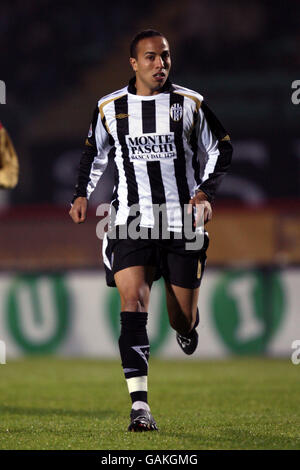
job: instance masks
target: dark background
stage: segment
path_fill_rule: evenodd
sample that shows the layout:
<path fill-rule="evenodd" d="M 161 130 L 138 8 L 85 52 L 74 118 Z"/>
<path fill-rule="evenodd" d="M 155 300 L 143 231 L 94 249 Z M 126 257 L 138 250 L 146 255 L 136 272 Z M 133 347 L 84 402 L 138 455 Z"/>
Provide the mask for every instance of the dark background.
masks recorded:
<path fill-rule="evenodd" d="M 218 201 L 242 202 L 249 205 L 259 205 L 300 199 L 299 182 L 300 141 L 299 130 L 300 105 L 294 105 L 291 100 L 293 80 L 300 79 L 300 4 L 296 1 L 234 1 L 198 0 L 148 2 L 115 0 L 114 2 L 90 1 L 80 2 L 39 0 L 19 1 L 2 0 L 0 9 L 1 79 L 5 81 L 7 93 L 6 104 L 0 106 L 0 118 L 14 141 L 20 162 L 20 182 L 14 191 L 1 191 L 3 205 L 53 204 L 67 206 L 72 197 L 80 155 L 95 104 L 100 97 L 124 86 L 132 75 L 128 63 L 128 50 L 130 41 L 137 31 L 150 27 L 163 32 L 169 40 L 173 63 L 171 77 L 174 82 L 196 90 L 202 94 L 230 134 L 234 145 L 234 158 L 231 171 L 219 191 Z M 112 173 L 110 166 L 91 200 L 95 204 L 110 199 Z"/>

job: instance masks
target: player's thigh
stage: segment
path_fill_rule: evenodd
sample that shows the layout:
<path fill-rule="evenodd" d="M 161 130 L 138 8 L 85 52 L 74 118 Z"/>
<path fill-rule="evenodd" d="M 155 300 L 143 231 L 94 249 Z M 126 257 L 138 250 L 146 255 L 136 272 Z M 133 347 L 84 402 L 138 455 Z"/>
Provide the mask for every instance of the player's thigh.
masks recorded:
<path fill-rule="evenodd" d="M 177 319 L 183 316 L 190 322 L 196 320 L 197 307 L 200 287 L 206 263 L 206 250 L 208 245 L 207 242 L 201 251 L 183 251 L 181 245 L 173 242 L 172 250 L 168 250 L 164 253 L 162 273 L 165 280 L 167 305 L 170 321 Z"/>
<path fill-rule="evenodd" d="M 151 288 L 155 274 L 155 267 L 151 266 L 131 266 L 116 272 L 114 276 L 115 282 L 119 292 L 121 300 L 121 307 L 122 311 L 127 310 L 134 311 L 136 310 L 147 311 L 148 309 Z"/>
<path fill-rule="evenodd" d="M 170 321 L 171 325 L 177 322 L 181 317 L 185 317 L 188 323 L 194 323 L 196 319 L 196 316 L 200 287 L 194 288 L 188 288 L 182 287 L 172 284 L 168 281 L 165 280 L 166 292 L 166 296 L 167 308 Z"/>

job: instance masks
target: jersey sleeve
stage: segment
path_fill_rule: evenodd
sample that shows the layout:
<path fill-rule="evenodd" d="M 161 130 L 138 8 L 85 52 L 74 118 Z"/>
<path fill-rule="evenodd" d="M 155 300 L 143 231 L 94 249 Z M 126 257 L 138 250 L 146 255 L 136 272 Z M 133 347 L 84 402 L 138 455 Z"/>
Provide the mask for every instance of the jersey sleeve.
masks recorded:
<path fill-rule="evenodd" d="M 207 196 L 209 201 L 213 200 L 216 192 L 221 182 L 228 170 L 231 163 L 233 150 L 228 133 L 223 127 L 212 111 L 208 107 L 205 102 L 202 102 L 199 112 L 198 121 L 198 154 L 201 160 L 201 182 L 197 188 L 203 191 Z"/>
<path fill-rule="evenodd" d="M 102 121 L 98 106 L 97 106 L 93 113 L 93 117 L 88 134 L 85 142 L 84 149 L 79 165 L 78 178 L 72 202 L 72 204 L 77 197 L 86 197 L 88 200 L 96 187 L 99 180 L 103 174 L 108 164 L 108 156 L 109 152 L 112 147 L 111 136 L 106 130 L 104 122 Z"/>

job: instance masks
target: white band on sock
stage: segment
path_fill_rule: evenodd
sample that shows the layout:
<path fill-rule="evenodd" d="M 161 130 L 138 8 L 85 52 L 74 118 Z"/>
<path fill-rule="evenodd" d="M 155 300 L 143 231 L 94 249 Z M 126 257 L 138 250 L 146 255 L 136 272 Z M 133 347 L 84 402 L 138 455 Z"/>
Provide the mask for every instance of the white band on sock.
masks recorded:
<path fill-rule="evenodd" d="M 141 376 L 139 377 L 134 377 L 127 379 L 126 380 L 128 388 L 129 393 L 137 392 L 139 391 L 143 391 L 147 392 L 148 391 L 147 382 L 147 376 Z"/>

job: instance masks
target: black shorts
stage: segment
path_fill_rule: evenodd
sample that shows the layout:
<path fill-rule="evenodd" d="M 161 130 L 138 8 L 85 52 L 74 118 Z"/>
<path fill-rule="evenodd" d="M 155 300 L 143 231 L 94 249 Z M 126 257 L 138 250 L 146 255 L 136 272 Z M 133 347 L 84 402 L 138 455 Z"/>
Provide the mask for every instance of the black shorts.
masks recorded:
<path fill-rule="evenodd" d="M 206 262 L 206 251 L 209 244 L 209 240 L 207 232 L 205 231 L 203 247 L 199 250 L 186 250 L 185 241 L 172 238 L 168 240 L 139 239 L 135 240 L 129 239 L 115 239 L 113 240 L 106 236 L 103 242 L 103 258 L 106 274 L 106 281 L 108 286 L 115 287 L 114 274 L 123 269 L 133 266 L 154 266 L 156 269 L 154 280 L 158 280 L 161 276 L 167 281 L 174 285 L 186 288 L 196 288 L 200 286 L 204 271 Z"/>

